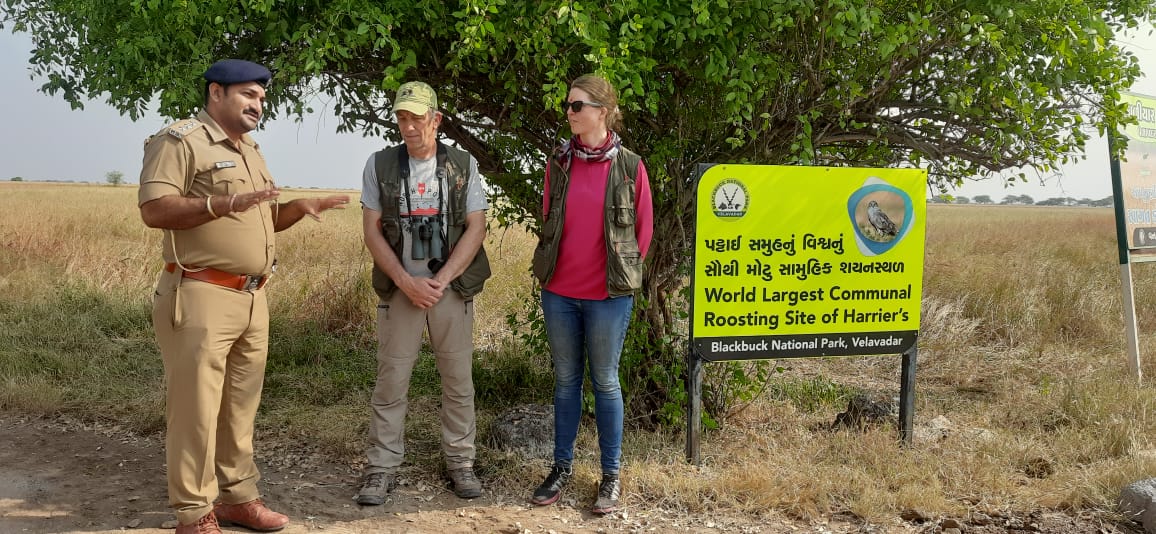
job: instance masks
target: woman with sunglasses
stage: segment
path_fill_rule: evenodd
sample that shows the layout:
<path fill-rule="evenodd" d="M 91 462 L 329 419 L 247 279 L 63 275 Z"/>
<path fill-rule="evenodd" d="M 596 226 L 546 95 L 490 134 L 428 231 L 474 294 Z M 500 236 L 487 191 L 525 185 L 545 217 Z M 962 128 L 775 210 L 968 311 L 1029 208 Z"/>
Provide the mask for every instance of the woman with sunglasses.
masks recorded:
<path fill-rule="evenodd" d="M 621 121 L 615 90 L 606 79 L 588 74 L 573 81 L 564 108 L 572 135 L 548 160 L 545 177 L 542 233 L 533 260 L 534 273 L 542 287 L 542 310 L 554 367 L 554 465 L 531 499 L 532 504 L 547 505 L 556 502 L 573 472 L 574 446 L 582 413 L 584 372 L 589 369 L 595 399 L 594 408 L 601 459 L 601 480 L 592 513 L 603 514 L 617 510 L 621 486 L 619 480 L 624 411 L 618 372 L 619 361 L 634 302 L 634 292 L 641 287 L 644 259 L 652 237 L 653 207 L 647 172 L 640 156 L 622 146 L 616 129 Z"/>

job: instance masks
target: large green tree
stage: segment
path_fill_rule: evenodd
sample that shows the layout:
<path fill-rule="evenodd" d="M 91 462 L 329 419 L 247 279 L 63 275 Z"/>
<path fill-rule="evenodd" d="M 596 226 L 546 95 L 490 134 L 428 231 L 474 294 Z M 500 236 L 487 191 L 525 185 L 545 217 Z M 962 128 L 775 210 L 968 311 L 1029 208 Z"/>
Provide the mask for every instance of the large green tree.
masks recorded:
<path fill-rule="evenodd" d="M 299 114 L 318 98 L 332 99 L 342 129 L 397 137 L 387 110 L 391 92 L 406 79 L 424 79 L 436 87 L 445 104 L 444 134 L 472 152 L 504 201 L 500 222 L 532 222 L 538 215 L 541 161 L 566 132 L 559 107 L 571 79 L 585 72 L 601 72 L 619 88 L 627 123 L 621 137 L 646 158 L 657 203 L 656 235 L 641 301 L 648 329 L 638 329 L 627 374 L 635 416 L 650 417 L 679 402 L 684 321 L 679 318 L 693 232 L 693 170 L 702 162 L 926 167 L 938 186 L 1027 164 L 1047 170 L 1079 154 L 1092 129 L 1105 130 L 1126 117 L 1118 95 L 1140 74 L 1134 58 L 1115 43 L 1118 36 L 1152 14 L 1153 2 L 1140 0 L 674 0 L 566 1 L 512 0 L 300 0 L 6 0 L 3 23 L 33 35 L 32 73 L 46 81 L 42 89 L 78 105 L 88 98 L 101 98 L 134 118 L 152 101 L 165 116 L 188 116 L 201 103 L 199 74 L 216 58 L 243 57 L 266 63 L 277 73 L 269 99 L 275 113 Z"/>

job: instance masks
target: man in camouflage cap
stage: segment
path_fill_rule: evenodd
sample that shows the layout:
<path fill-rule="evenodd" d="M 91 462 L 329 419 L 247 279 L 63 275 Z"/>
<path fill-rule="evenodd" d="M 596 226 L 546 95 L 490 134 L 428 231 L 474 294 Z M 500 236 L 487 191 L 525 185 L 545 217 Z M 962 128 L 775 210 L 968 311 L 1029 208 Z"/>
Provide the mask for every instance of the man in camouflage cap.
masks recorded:
<path fill-rule="evenodd" d="M 362 204 L 364 241 L 374 261 L 373 286 L 379 299 L 377 311 L 378 364 L 376 382 L 371 402 L 370 443 L 364 481 L 355 501 L 363 505 L 381 505 L 396 482 L 397 471 L 404 459 L 404 432 L 410 377 L 421 347 L 423 331 L 427 331 L 442 385 L 441 407 L 442 449 L 454 493 L 461 498 L 475 498 L 482 494 L 482 485 L 474 473 L 476 425 L 472 363 L 473 299 L 491 273 L 482 244 L 486 229 L 485 212 L 487 206 L 476 161 L 468 152 L 437 142 L 437 130 L 442 119 L 434 90 L 424 82 L 407 82 L 398 89 L 392 108 L 404 143 L 376 152 L 368 158 L 363 174 Z"/>

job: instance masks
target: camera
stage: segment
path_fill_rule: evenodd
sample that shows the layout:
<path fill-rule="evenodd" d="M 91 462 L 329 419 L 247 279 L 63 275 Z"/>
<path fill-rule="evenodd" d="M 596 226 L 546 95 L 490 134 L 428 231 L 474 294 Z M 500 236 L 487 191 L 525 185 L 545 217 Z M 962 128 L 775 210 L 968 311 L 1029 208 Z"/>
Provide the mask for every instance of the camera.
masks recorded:
<path fill-rule="evenodd" d="M 437 216 L 420 216 L 413 219 L 410 229 L 412 240 L 411 254 L 414 260 L 430 259 L 429 267 L 431 271 L 436 272 L 444 263 L 444 242 L 442 236 L 441 223 Z"/>

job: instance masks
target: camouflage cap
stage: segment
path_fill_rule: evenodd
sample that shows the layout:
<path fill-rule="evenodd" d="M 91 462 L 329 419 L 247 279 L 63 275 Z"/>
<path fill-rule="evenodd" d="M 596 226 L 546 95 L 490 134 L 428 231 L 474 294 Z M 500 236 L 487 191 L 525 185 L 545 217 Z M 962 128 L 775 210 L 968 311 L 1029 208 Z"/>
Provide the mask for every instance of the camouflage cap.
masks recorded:
<path fill-rule="evenodd" d="M 437 98 L 433 89 L 427 83 L 414 81 L 405 83 L 400 86 L 396 94 L 393 105 L 393 113 L 403 110 L 419 115 L 425 115 L 430 109 L 437 111 Z"/>

